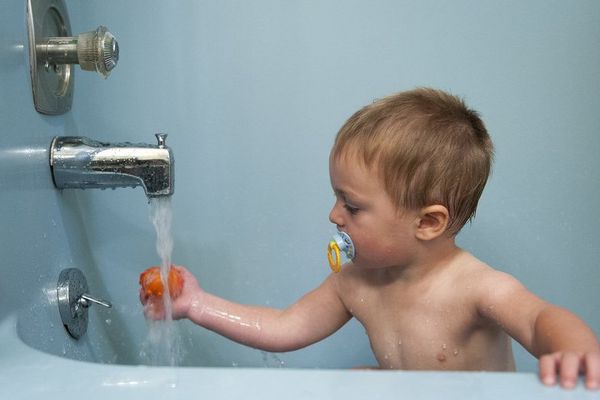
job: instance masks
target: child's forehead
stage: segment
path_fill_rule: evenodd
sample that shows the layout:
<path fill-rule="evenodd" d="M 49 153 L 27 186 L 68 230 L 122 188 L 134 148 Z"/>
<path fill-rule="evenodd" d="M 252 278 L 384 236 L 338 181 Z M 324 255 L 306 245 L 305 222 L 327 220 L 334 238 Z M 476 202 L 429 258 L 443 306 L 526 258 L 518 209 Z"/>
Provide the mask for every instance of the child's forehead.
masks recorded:
<path fill-rule="evenodd" d="M 364 150 L 361 150 L 359 146 L 347 145 L 340 149 L 332 151 L 329 161 L 332 168 L 335 165 L 340 167 L 347 168 L 359 169 L 371 175 L 379 175 L 379 163 L 378 157 L 371 157 L 370 160 Z"/>
<path fill-rule="evenodd" d="M 374 182 L 378 182 L 381 181 L 381 175 L 376 163 L 368 164 L 365 159 L 356 153 L 351 152 L 349 153 L 341 153 L 335 156 L 330 157 L 330 176 L 332 180 L 342 177 L 352 180 L 366 180 Z"/>

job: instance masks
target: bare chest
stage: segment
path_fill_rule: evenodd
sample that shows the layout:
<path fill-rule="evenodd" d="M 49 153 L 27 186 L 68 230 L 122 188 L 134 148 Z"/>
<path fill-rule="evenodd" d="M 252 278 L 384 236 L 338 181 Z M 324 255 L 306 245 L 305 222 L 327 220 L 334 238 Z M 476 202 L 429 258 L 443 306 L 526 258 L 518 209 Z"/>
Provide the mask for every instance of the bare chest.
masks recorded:
<path fill-rule="evenodd" d="M 364 292 L 356 299 L 350 300 L 355 317 L 363 324 L 368 335 L 373 352 L 381 368 L 400 369 L 456 370 L 485 369 L 489 370 L 502 369 L 512 358 L 510 351 L 510 342 L 507 337 L 498 327 L 482 324 L 474 307 L 466 301 L 464 296 L 454 295 L 450 292 L 442 293 L 425 293 L 420 296 L 412 296 L 381 292 L 371 294 Z"/>

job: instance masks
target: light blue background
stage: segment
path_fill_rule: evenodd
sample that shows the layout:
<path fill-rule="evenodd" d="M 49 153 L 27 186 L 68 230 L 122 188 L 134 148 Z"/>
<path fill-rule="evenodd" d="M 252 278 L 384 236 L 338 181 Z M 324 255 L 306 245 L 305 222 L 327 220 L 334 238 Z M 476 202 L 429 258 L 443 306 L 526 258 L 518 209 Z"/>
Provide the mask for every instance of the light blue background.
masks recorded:
<path fill-rule="evenodd" d="M 174 262 L 190 267 L 206 290 L 237 301 L 284 307 L 321 282 L 328 273 L 324 249 L 333 228 L 326 218 L 333 201 L 327 170 L 327 155 L 337 129 L 358 108 L 389 93 L 419 86 L 433 86 L 463 96 L 469 105 L 480 111 L 496 145 L 496 164 L 473 224 L 462 231 L 458 242 L 485 262 L 510 273 L 543 298 L 573 310 L 600 333 L 599 259 L 600 139 L 600 3 L 595 1 L 417 1 L 291 1 L 126 1 L 68 1 L 73 32 L 87 31 L 103 23 L 117 36 L 122 51 L 119 65 L 107 81 L 77 70 L 74 109 L 63 117 L 44 117 L 34 112 L 28 77 L 23 3 L 13 1 L 0 4 L 0 65 L 2 133 L 0 148 L 0 216 L 5 227 L 0 233 L 3 268 L 1 316 L 16 310 L 29 317 L 20 332 L 27 341 L 48 351 L 71 357 L 133 363 L 147 331 L 137 300 L 137 276 L 146 266 L 158 263 L 143 190 L 55 192 L 47 168 L 47 147 L 55 134 L 83 135 L 99 140 L 153 142 L 155 132 L 166 131 L 176 159 L 176 192 L 174 198 Z M 323 343 L 295 353 L 273 355 L 245 348 L 187 323 L 181 323 L 187 364 L 346 367 L 373 362 L 363 328 L 354 322 Z M 85 346 L 66 339 L 52 303 L 44 298 L 44 290 L 52 287 L 61 267 L 75 264 L 86 271 L 92 288 L 114 301 L 113 311 L 98 310 L 91 315 L 93 325 Z M 517 359 L 520 370 L 535 370 L 535 360 L 517 347 Z"/>

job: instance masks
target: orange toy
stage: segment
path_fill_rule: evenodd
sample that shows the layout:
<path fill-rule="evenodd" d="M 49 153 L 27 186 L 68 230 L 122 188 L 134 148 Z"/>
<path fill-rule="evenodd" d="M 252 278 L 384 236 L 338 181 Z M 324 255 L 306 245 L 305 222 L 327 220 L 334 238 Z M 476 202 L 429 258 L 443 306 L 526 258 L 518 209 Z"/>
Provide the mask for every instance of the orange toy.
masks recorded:
<path fill-rule="evenodd" d="M 150 298 L 152 296 L 160 298 L 162 297 L 164 290 L 163 281 L 162 283 L 160 267 L 155 266 L 149 268 L 140 274 L 139 282 L 142 287 L 143 293 Z M 171 299 L 177 298 L 182 292 L 184 281 L 180 272 L 175 268 L 171 267 L 169 271 L 168 278 L 169 291 Z"/>

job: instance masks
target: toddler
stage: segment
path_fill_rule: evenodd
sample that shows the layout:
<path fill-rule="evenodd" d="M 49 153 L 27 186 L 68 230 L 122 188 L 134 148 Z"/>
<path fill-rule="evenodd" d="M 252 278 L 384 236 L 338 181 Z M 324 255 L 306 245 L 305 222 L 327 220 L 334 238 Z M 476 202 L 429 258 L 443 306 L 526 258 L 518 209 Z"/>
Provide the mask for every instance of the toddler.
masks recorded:
<path fill-rule="evenodd" d="M 337 135 L 329 160 L 331 182 L 336 199 L 329 220 L 352 239 L 356 256 L 337 273 L 332 273 L 315 289 L 284 310 L 237 304 L 203 291 L 192 274 L 183 267 L 176 267 L 184 278 L 183 291 L 173 302 L 174 319 L 185 318 L 242 344 L 269 351 L 284 352 L 302 348 L 326 338 L 354 317 L 364 325 L 380 369 L 513 371 L 515 367 L 511 346 L 511 336 L 539 360 L 539 374 L 543 384 L 552 385 L 559 381 L 564 388 L 575 387 L 579 374 L 584 374 L 587 388 L 600 388 L 600 347 L 592 330 L 571 312 L 547 303 L 530 292 L 512 276 L 495 270 L 455 244 L 455 237 L 465 223 L 472 218 L 491 169 L 493 146 L 483 123 L 476 112 L 467 108 L 461 99 L 441 91 L 423 88 L 388 96 L 361 109 L 346 122 Z M 163 302 L 141 291 L 140 297 L 148 317 L 154 319 L 164 318 Z"/>

